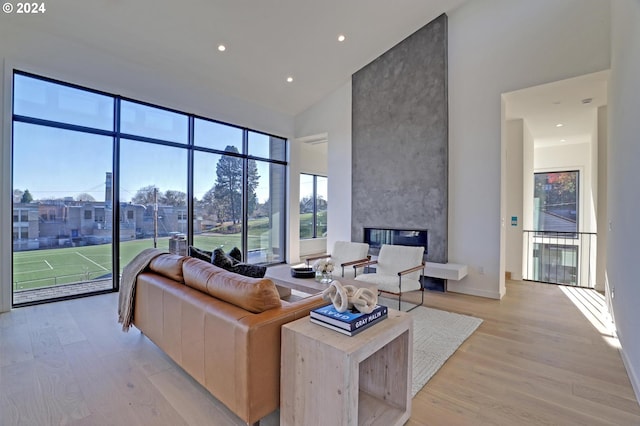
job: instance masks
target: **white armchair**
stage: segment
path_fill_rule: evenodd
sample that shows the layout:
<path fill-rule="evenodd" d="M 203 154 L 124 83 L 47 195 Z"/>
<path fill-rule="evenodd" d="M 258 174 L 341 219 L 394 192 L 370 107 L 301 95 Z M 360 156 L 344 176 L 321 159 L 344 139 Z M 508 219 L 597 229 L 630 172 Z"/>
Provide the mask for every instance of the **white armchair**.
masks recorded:
<path fill-rule="evenodd" d="M 340 277 L 354 278 L 356 270 L 350 267 L 351 266 L 365 262 L 369 260 L 371 256 L 368 256 L 369 246 L 367 243 L 362 243 L 342 241 L 335 241 L 332 253 L 316 256 L 306 258 L 307 266 L 310 266 L 310 262 L 320 259 L 330 258 L 333 262 L 336 268 L 336 272 L 340 272 Z M 362 271 L 362 266 L 358 268 Z"/>
<path fill-rule="evenodd" d="M 410 291 L 421 290 L 421 303 L 414 306 L 409 310 L 422 305 L 424 301 L 424 290 L 420 280 L 420 270 L 424 276 L 425 263 L 423 259 L 424 247 L 415 247 L 396 245 L 388 245 L 384 244 L 381 248 L 377 260 L 365 262 L 353 267 L 366 267 L 374 265 L 376 269 L 375 273 L 366 273 L 355 277 L 356 281 L 361 281 L 377 285 L 379 292 L 388 293 L 398 296 L 398 308 L 400 311 L 402 299 L 402 293 Z"/>

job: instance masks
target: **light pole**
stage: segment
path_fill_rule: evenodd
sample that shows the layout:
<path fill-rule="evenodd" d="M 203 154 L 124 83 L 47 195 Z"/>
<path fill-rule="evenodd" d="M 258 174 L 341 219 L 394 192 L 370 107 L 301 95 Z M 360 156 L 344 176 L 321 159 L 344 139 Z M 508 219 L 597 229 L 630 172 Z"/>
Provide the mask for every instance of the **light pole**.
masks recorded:
<path fill-rule="evenodd" d="M 154 232 L 153 247 L 157 249 L 158 222 L 158 189 L 154 187 Z"/>

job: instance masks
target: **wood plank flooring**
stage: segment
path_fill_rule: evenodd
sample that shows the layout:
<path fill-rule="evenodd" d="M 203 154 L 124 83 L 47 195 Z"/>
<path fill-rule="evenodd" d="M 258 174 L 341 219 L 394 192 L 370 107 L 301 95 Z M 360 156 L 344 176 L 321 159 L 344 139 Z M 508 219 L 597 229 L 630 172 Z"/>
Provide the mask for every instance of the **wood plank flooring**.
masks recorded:
<path fill-rule="evenodd" d="M 557 286 L 532 283 L 508 282 L 506 296 L 500 301 L 449 293 L 426 293 L 427 306 L 484 318 L 483 324 L 459 349 L 414 399 L 412 416 L 407 425 L 640 425 L 640 410 L 617 349 L 606 342 L 602 332 L 595 328 Z M 124 334 L 117 323 L 117 293 L 18 309 L 0 315 L 0 425 L 218 425 L 222 426 L 243 424 L 136 329 Z M 278 412 L 261 421 L 264 426 L 278 425 Z"/>

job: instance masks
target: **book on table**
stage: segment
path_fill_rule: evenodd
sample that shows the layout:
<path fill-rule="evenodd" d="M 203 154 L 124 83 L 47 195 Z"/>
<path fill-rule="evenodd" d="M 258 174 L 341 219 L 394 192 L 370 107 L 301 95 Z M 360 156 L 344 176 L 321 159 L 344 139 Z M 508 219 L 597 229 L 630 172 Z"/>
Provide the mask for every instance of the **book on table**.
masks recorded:
<path fill-rule="evenodd" d="M 352 332 L 386 318 L 388 311 L 387 306 L 377 305 L 372 312 L 367 314 L 356 311 L 352 311 L 348 310 L 344 312 L 338 312 L 332 304 L 311 310 L 310 315 L 312 322 L 322 325 L 327 324 L 331 326 L 348 332 Z"/>
<path fill-rule="evenodd" d="M 349 336 L 353 336 L 363 331 L 376 324 L 381 320 L 387 317 L 386 315 L 378 319 L 352 331 L 347 330 L 330 324 L 314 318 L 310 318 L 311 322 L 332 330 L 343 334 Z"/>

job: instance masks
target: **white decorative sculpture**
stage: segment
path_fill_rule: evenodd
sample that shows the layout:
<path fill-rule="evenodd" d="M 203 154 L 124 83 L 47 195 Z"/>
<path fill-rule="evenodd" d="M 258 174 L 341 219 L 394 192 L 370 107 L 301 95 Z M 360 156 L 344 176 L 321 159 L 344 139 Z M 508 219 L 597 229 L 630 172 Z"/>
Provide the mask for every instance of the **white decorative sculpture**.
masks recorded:
<path fill-rule="evenodd" d="M 333 281 L 328 288 L 323 291 L 322 295 L 325 300 L 330 300 L 338 312 L 344 312 L 355 307 L 359 312 L 367 314 L 372 312 L 377 304 L 378 296 L 376 292 L 367 288 L 360 288 L 350 285 L 343 286 L 339 281 Z"/>

